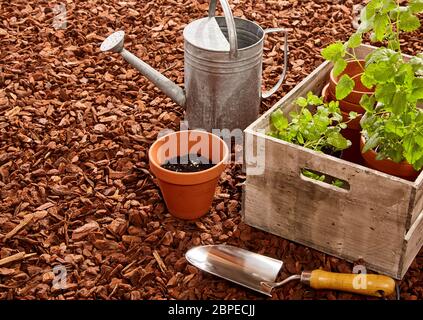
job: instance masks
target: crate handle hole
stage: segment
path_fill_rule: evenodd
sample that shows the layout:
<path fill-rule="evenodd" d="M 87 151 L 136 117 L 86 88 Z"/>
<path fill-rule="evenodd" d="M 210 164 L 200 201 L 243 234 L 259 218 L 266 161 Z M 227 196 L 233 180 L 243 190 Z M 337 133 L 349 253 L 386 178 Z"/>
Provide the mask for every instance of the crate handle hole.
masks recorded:
<path fill-rule="evenodd" d="M 300 171 L 300 176 L 302 180 L 309 181 L 325 187 L 329 187 L 334 190 L 346 192 L 350 191 L 350 184 L 346 181 L 332 176 L 318 171 L 307 168 L 302 168 Z"/>

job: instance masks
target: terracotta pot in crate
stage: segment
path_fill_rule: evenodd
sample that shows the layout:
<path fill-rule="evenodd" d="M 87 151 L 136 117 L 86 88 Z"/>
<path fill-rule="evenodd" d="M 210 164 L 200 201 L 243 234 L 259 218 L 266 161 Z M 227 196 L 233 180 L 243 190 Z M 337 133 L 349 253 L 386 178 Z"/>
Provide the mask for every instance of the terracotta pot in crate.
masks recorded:
<path fill-rule="evenodd" d="M 368 151 L 362 154 L 362 155 L 367 166 L 376 170 L 408 180 L 413 181 L 419 176 L 419 172 L 414 169 L 412 165 L 405 161 L 397 163 L 389 159 L 377 160 L 377 153 L 373 150 L 368 150 Z M 360 136 L 360 151 L 362 151 L 366 142 L 365 138 L 362 136 Z"/>
<path fill-rule="evenodd" d="M 348 96 L 343 99 L 345 101 L 355 105 L 359 105 L 361 98 L 364 94 L 373 94 L 374 90 L 366 88 L 361 82 L 361 76 L 364 71 L 365 60 L 354 61 L 356 60 L 349 60 L 346 68 L 339 76 L 335 77 L 332 69 L 330 73 L 329 82 L 329 90 L 333 97 L 335 97 L 336 87 L 342 75 L 347 74 L 352 78 L 355 83 L 353 90 Z"/>

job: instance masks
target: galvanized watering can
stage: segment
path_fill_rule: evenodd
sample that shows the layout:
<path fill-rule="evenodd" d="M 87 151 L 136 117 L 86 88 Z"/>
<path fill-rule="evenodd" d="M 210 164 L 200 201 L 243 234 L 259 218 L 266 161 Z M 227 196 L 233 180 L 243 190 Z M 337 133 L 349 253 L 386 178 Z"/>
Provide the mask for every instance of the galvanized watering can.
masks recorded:
<path fill-rule="evenodd" d="M 209 131 L 213 129 L 244 129 L 258 118 L 261 99 L 269 97 L 281 86 L 286 74 L 288 50 L 287 31 L 280 28 L 276 28 L 264 30 L 254 22 L 238 18 L 234 18 L 227 0 L 219 0 L 224 12 L 224 17 L 215 17 L 216 5 L 216 0 L 210 0 L 208 17 L 193 21 L 184 28 L 184 73 L 185 91 L 163 75 L 128 51 L 123 48 L 124 32 L 120 31 L 114 33 L 105 39 L 101 46 L 102 51 L 120 52 L 124 59 L 137 69 L 175 102 L 186 109 L 186 115 L 189 127 L 193 129 L 200 128 Z M 284 53 L 284 68 L 278 82 L 270 91 L 261 92 L 263 44 L 265 34 L 283 31 L 285 36 Z"/>

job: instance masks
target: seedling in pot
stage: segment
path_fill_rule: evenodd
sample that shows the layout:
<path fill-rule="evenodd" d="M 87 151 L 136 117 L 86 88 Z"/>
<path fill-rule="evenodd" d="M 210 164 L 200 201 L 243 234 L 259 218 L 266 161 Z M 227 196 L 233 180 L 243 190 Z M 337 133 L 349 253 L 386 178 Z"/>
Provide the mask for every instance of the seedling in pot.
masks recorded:
<path fill-rule="evenodd" d="M 280 109 L 271 114 L 270 120 L 272 127 L 268 135 L 311 149 L 318 152 L 323 152 L 332 155 L 338 154 L 343 150 L 348 148 L 352 143 L 341 135 L 341 130 L 347 128 L 347 123 L 342 121 L 343 119 L 339 107 L 338 101 L 332 101 L 324 104 L 323 99 L 309 92 L 306 97 L 301 97 L 295 101 L 299 108 L 298 112 L 294 111 L 289 114 L 290 120 L 286 117 Z M 350 119 L 354 119 L 357 113 L 351 112 Z M 314 115 L 310 110 L 315 109 Z"/>
<path fill-rule="evenodd" d="M 268 135 L 311 149 L 317 152 L 322 152 L 331 155 L 340 157 L 342 151 L 350 147 L 352 143 L 341 134 L 341 130 L 346 128 L 348 122 L 354 119 L 358 114 L 354 112 L 350 112 L 350 120 L 344 122 L 339 107 L 339 102 L 333 101 L 326 103 L 319 97 L 310 92 L 305 97 L 301 97 L 294 102 L 300 107 L 298 112 L 293 111 L 289 114 L 290 120 L 286 117 L 280 109 L 272 113 L 270 117 L 272 128 Z M 306 169 L 302 169 L 301 173 L 305 176 L 312 179 L 320 181 L 326 181 L 326 175 L 316 173 Z M 339 187 L 343 187 L 344 183 L 340 180 L 336 179 L 332 179 L 330 183 L 335 186 Z M 311 112 L 314 108 L 314 114 Z"/>

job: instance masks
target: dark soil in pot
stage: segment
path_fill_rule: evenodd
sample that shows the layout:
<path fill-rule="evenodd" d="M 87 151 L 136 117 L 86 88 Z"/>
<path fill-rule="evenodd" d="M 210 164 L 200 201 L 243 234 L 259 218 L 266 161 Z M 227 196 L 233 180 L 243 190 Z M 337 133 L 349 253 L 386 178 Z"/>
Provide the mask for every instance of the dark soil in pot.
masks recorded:
<path fill-rule="evenodd" d="M 335 151 L 334 150 L 330 148 L 324 148 L 326 147 L 322 148 L 322 152 L 326 154 L 337 158 L 341 158 L 343 154 L 343 150 L 339 150 Z"/>
<path fill-rule="evenodd" d="M 212 168 L 215 164 L 208 159 L 200 155 L 196 154 L 187 154 L 189 155 L 179 156 L 175 157 L 166 161 L 166 162 L 160 166 L 165 169 L 177 172 L 197 172 L 205 170 Z"/>

